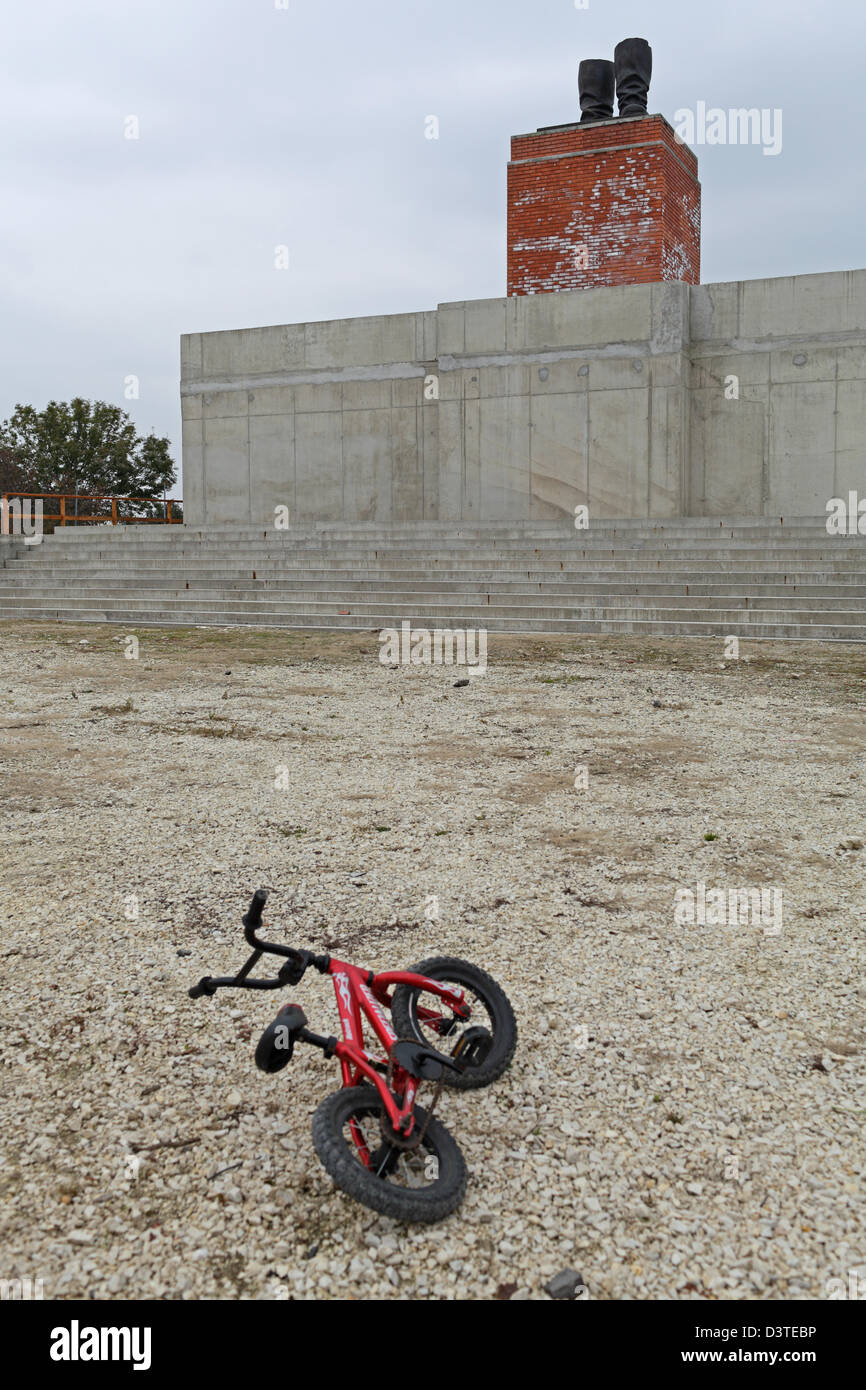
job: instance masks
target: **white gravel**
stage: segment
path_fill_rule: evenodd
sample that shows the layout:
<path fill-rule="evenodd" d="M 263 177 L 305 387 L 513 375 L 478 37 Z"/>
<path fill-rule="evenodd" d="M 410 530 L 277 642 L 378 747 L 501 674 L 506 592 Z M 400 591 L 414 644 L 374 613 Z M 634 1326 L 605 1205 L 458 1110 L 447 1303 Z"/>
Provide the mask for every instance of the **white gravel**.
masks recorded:
<path fill-rule="evenodd" d="M 857 648 L 742 644 L 743 661 L 724 662 L 722 642 L 491 638 L 488 675 L 456 691 L 457 671 L 382 668 L 375 637 L 140 630 L 140 659 L 127 661 L 118 628 L 0 625 L 3 858 L 0 1278 L 42 1278 L 46 1298 L 545 1298 L 544 1285 L 564 1268 L 581 1272 L 590 1298 L 816 1298 L 866 1263 L 863 1198 L 866 800 L 866 653 Z M 310 1113 L 339 1080 L 338 1067 L 303 1049 L 283 1074 L 266 1080 L 253 1066 L 252 1049 L 278 998 L 229 992 L 193 1003 L 185 990 L 204 973 L 229 973 L 246 958 L 238 919 L 260 882 L 272 887 L 270 930 L 278 938 L 386 969 L 445 952 L 483 964 L 512 997 L 522 1035 L 511 1072 L 487 1092 L 444 1095 L 438 1112 L 465 1151 L 471 1177 L 464 1207 L 438 1228 L 400 1228 L 337 1193 L 312 1152 Z M 780 889 L 785 917 L 778 936 L 757 925 L 676 924 L 674 895 L 696 886 Z M 320 1032 L 337 1028 L 330 983 L 310 974 L 293 995 Z M 588 767 L 588 789 L 574 790 L 577 766 Z"/>

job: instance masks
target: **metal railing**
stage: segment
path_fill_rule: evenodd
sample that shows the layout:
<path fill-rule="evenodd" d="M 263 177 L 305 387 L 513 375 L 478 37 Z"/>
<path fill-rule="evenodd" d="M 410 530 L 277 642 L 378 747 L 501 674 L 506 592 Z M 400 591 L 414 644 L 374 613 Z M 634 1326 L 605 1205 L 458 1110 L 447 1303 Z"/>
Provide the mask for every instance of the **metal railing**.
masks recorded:
<path fill-rule="evenodd" d="M 59 504 L 59 510 L 55 512 L 42 511 L 42 520 L 63 526 L 82 524 L 182 524 L 182 499 L 158 499 L 111 495 L 71 494 L 24 492 L 11 490 L 0 495 L 6 505 L 2 510 L 8 514 L 8 504 L 16 499 L 38 499 Z M 162 515 L 141 515 L 134 512 L 123 514 L 119 504 L 161 509 Z"/>

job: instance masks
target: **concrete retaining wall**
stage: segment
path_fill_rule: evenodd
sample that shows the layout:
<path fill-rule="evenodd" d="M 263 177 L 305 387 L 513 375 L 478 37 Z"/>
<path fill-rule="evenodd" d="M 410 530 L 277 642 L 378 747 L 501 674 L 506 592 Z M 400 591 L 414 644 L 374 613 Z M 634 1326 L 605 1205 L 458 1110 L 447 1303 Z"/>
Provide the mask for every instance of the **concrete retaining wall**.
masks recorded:
<path fill-rule="evenodd" d="M 193 525 L 245 522 L 272 526 L 277 506 L 288 506 L 292 521 L 541 520 L 562 518 L 584 503 L 595 518 L 696 515 L 823 515 L 828 498 L 866 487 L 866 270 L 715 285 L 653 284 L 439 305 L 437 311 L 184 336 L 181 341 L 185 521 Z"/>

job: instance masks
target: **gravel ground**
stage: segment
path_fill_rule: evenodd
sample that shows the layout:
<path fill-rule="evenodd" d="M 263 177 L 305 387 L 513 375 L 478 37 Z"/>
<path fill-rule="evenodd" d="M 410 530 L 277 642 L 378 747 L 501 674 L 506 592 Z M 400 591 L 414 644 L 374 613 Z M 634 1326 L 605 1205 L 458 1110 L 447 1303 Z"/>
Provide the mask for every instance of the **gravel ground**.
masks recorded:
<path fill-rule="evenodd" d="M 558 1271 L 579 1271 L 589 1298 L 819 1298 L 866 1263 L 863 1214 L 864 880 L 866 825 L 866 652 L 853 647 L 742 643 L 740 661 L 725 661 L 722 641 L 491 638 L 488 674 L 457 690 L 455 670 L 382 667 L 375 637 L 203 630 L 141 630 L 134 660 L 116 627 L 0 626 L 3 772 L 1 1277 L 42 1279 L 45 1298 L 540 1298 Z M 253 1066 L 254 1042 L 275 1011 L 275 996 L 229 993 L 192 1003 L 185 990 L 204 973 L 229 973 L 246 958 L 238 920 L 258 883 L 271 886 L 271 935 L 380 969 L 402 967 L 433 953 L 458 954 L 487 968 L 509 993 L 521 1035 L 512 1069 L 487 1092 L 443 1095 L 438 1112 L 463 1148 L 471 1174 L 464 1207 L 437 1228 L 405 1228 L 360 1207 L 335 1189 L 311 1148 L 310 1114 L 338 1081 L 337 1065 L 304 1048 L 282 1075 L 265 1079 Z M 676 892 L 763 887 L 781 892 L 782 922 L 678 922 Z M 309 974 L 293 996 L 320 1032 L 337 1028 L 331 984 Z"/>

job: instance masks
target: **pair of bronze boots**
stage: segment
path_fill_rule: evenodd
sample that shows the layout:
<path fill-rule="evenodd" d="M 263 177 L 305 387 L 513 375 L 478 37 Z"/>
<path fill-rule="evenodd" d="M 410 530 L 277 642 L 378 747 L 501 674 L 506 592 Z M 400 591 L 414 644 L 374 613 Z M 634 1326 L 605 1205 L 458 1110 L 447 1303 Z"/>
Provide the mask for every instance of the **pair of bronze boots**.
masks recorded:
<path fill-rule="evenodd" d="M 647 41 L 641 38 L 628 38 L 615 47 L 614 61 L 594 59 L 581 61 L 579 69 L 579 87 L 581 111 L 581 123 L 611 119 L 614 114 L 614 94 L 618 103 L 618 116 L 623 117 L 645 116 L 652 70 L 652 50 Z"/>

